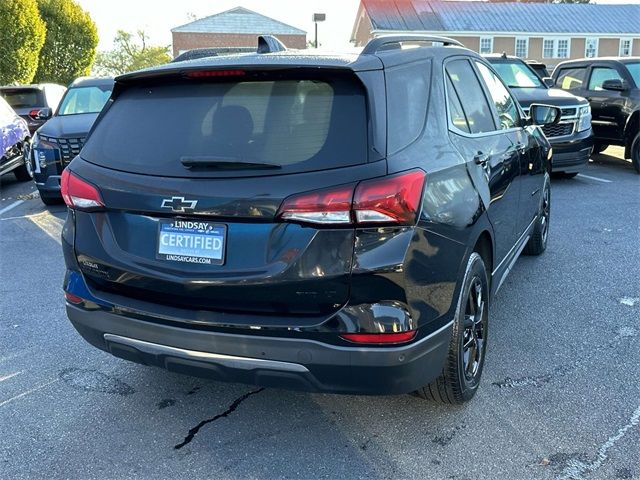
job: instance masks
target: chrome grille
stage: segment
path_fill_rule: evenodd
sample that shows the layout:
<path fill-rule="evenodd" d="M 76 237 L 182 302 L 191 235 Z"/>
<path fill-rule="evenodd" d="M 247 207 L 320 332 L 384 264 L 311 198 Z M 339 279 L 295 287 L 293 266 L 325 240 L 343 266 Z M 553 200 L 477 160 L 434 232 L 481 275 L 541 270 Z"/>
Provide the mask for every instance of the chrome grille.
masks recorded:
<path fill-rule="evenodd" d="M 559 124 L 544 126 L 542 129 L 546 137 L 559 137 L 561 136 L 572 135 L 575 123 L 557 123 Z"/>

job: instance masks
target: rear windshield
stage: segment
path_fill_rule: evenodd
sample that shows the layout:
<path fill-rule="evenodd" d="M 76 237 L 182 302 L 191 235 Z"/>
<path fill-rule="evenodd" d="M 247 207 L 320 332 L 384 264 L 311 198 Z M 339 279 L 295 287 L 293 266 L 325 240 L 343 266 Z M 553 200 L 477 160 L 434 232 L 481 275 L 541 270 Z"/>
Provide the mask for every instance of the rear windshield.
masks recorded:
<path fill-rule="evenodd" d="M 43 93 L 37 89 L 17 89 L 13 90 L 2 90 L 0 93 L 11 107 L 15 109 L 21 108 L 42 107 L 45 105 Z"/>
<path fill-rule="evenodd" d="M 319 170 L 366 163 L 367 139 L 365 98 L 361 86 L 351 79 L 316 80 L 312 79 L 249 80 L 240 82 L 184 83 L 130 88 L 121 93 L 110 107 L 91 135 L 81 154 L 87 161 L 115 169 L 152 175 L 187 177 L 228 175 L 251 171 L 272 174 Z"/>

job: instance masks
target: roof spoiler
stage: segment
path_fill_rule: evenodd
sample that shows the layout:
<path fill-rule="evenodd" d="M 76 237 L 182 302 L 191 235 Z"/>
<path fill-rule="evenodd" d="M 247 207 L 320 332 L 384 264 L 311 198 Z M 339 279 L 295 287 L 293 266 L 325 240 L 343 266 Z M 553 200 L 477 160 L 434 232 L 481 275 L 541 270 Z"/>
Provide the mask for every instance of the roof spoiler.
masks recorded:
<path fill-rule="evenodd" d="M 279 52 L 287 50 L 286 46 L 279 40 L 275 36 L 269 35 L 258 35 L 258 41 L 257 54 L 263 54 Z"/>
<path fill-rule="evenodd" d="M 455 46 L 464 47 L 464 45 L 458 41 L 447 37 L 433 35 L 411 34 L 403 34 L 401 35 L 384 35 L 371 39 L 367 44 L 362 51 L 362 54 L 374 54 L 385 47 L 388 47 L 392 45 L 398 45 L 392 48 L 399 48 L 401 43 L 439 43 L 445 46 Z"/>

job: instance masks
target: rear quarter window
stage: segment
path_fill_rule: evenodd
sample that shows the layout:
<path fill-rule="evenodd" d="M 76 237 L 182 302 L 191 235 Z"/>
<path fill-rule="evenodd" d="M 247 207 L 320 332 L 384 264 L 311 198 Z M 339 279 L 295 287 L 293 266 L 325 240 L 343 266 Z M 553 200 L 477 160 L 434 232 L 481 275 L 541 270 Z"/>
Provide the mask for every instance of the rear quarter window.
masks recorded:
<path fill-rule="evenodd" d="M 416 141 L 424 127 L 427 113 L 431 67 L 431 61 L 422 61 L 389 69 L 385 72 L 387 85 L 388 139 L 388 155 L 394 154 Z"/>
<path fill-rule="evenodd" d="M 85 160 L 104 166 L 137 173 L 173 176 L 217 176 L 220 172 L 187 170 L 182 163 L 184 158 L 222 158 L 242 162 L 254 162 L 279 166 L 274 172 L 283 173 L 318 170 L 365 163 L 367 159 L 367 117 L 364 89 L 353 80 L 298 78 L 257 81 L 177 83 L 144 87 L 130 87 L 117 97 L 91 135 L 81 155 Z"/>

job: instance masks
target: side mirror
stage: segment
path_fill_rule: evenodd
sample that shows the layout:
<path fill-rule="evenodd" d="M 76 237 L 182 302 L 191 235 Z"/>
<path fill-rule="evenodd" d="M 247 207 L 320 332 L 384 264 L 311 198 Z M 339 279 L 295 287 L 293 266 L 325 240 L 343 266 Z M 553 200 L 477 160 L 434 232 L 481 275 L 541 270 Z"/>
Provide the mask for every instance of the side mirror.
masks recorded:
<path fill-rule="evenodd" d="M 551 88 L 555 86 L 555 82 L 553 78 L 551 77 L 544 77 L 542 80 L 547 87 Z"/>
<path fill-rule="evenodd" d="M 52 117 L 52 109 L 47 107 L 39 110 L 36 115 L 35 118 L 39 120 L 46 120 Z"/>
<path fill-rule="evenodd" d="M 532 125 L 544 126 L 557 124 L 560 120 L 561 116 L 561 109 L 550 105 L 532 104 L 529 109 L 529 113 Z"/>
<path fill-rule="evenodd" d="M 603 90 L 618 91 L 624 91 L 628 88 L 626 84 L 627 83 L 620 79 L 608 79 L 603 82 L 602 87 Z"/>

